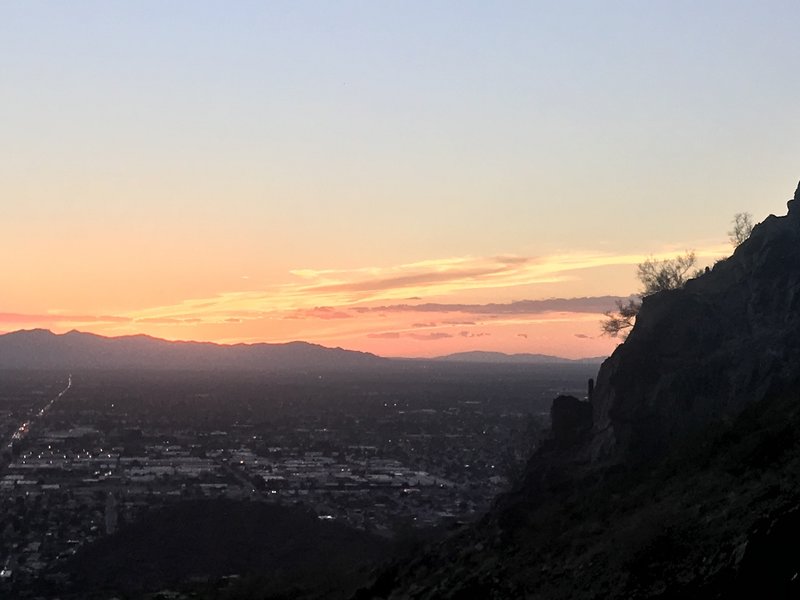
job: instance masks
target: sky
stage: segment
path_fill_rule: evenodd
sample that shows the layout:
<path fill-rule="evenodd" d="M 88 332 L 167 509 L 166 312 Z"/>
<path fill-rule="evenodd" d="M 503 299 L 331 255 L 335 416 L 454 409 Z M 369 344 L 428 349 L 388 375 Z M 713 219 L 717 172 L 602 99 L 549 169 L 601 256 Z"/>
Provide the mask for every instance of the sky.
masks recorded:
<path fill-rule="evenodd" d="M 703 266 L 731 253 L 727 235 L 734 213 L 748 211 L 758 222 L 771 213 L 781 215 L 800 178 L 800 48 L 797 39 L 800 5 L 794 1 L 510 2 L 418 1 L 58 2 L 0 1 L 0 332 L 38 327 L 233 343 L 302 340 L 395 356 L 432 356 L 467 350 L 543 353 L 575 358 L 609 354 L 619 341 L 600 335 L 601 314 L 638 289 L 636 263 L 695 250 Z"/>

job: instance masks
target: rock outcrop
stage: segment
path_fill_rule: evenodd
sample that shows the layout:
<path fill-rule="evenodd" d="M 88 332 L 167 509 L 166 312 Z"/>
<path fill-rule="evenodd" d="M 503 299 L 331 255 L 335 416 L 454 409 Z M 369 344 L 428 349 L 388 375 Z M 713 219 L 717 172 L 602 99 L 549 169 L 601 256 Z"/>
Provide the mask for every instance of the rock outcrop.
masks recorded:
<path fill-rule="evenodd" d="M 719 418 L 728 418 L 740 412 L 745 405 L 800 382 L 800 184 L 785 217 L 770 216 L 754 228 L 750 237 L 738 247 L 731 257 L 716 264 L 713 269 L 688 282 L 682 289 L 661 292 L 645 298 L 631 335 L 601 366 L 593 396 L 593 436 L 590 451 L 592 461 L 642 461 L 664 451 L 674 440 Z"/>

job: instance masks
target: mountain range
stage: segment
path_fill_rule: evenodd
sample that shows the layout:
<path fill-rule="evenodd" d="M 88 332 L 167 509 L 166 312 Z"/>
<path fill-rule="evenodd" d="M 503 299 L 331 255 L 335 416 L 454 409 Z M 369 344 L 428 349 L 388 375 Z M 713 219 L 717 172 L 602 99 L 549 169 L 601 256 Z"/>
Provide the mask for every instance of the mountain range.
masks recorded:
<path fill-rule="evenodd" d="M 466 351 L 437 357 L 433 360 L 448 362 L 515 364 L 599 364 L 607 357 L 591 357 L 579 359 L 571 359 L 549 355 L 530 353 L 524 353 L 508 354 L 500 352 L 482 351 Z"/>
<path fill-rule="evenodd" d="M 385 364 L 388 360 L 369 353 L 333 348 L 302 342 L 222 345 L 207 342 L 169 341 L 144 335 L 106 337 L 74 330 L 63 334 L 56 334 L 43 329 L 17 331 L 0 336 L 0 368 L 51 369 L 122 369 L 262 371 L 320 369 L 328 370 L 362 368 Z"/>
<path fill-rule="evenodd" d="M 394 359 L 383 358 L 370 353 L 323 346 L 300 341 L 274 344 L 264 343 L 224 345 L 209 342 L 169 341 L 145 335 L 107 337 L 73 330 L 61 335 L 44 329 L 17 331 L 0 335 L 0 368 L 51 369 L 125 369 L 262 371 L 320 369 L 332 370 L 374 367 L 391 363 Z M 452 354 L 431 359 L 414 359 L 453 363 L 523 364 L 599 364 L 604 357 L 588 358 L 575 360 L 539 354 L 506 354 L 499 352 L 472 351 Z"/>

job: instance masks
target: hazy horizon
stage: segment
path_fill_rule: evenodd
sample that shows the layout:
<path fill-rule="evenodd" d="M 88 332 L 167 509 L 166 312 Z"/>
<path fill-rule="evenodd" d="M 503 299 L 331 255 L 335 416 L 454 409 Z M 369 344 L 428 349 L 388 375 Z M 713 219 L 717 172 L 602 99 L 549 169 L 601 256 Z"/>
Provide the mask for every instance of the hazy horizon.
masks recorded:
<path fill-rule="evenodd" d="M 38 332 L 43 331 L 60 337 L 69 334 L 76 333 L 81 335 L 85 334 L 92 336 L 98 335 L 102 338 L 107 339 L 146 337 L 159 342 L 171 342 L 195 344 L 206 344 L 210 343 L 219 346 L 233 346 L 242 345 L 249 346 L 263 344 L 273 344 L 278 345 L 298 343 L 303 344 L 316 344 L 302 340 L 293 340 L 286 342 L 235 342 L 231 343 L 211 342 L 204 340 L 162 338 L 145 334 L 124 334 L 108 336 L 78 329 L 74 329 L 64 332 L 58 333 L 46 328 L 25 328 L 7 331 L 0 331 L 0 336 Z M 379 358 L 393 359 L 422 360 L 441 358 L 447 358 L 458 355 L 483 354 L 505 356 L 510 358 L 528 355 L 533 356 L 550 357 L 558 359 L 582 361 L 603 358 L 608 355 L 588 356 L 583 356 L 573 359 L 556 355 L 548 355 L 534 352 L 524 353 L 505 353 L 498 351 L 465 350 L 447 354 L 428 356 L 398 356 L 374 354 Z M 358 351 L 350 348 L 325 346 L 320 344 L 324 348 L 328 348 L 349 351 Z"/>

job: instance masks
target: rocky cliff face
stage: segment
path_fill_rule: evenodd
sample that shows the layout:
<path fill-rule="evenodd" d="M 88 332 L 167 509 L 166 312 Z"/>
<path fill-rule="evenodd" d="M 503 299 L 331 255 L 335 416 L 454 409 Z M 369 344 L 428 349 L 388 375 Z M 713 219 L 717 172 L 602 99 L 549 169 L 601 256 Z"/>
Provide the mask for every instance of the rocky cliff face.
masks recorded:
<path fill-rule="evenodd" d="M 731 257 L 716 264 L 712 270 L 688 282 L 683 289 L 661 292 L 645 298 L 635 326 L 629 337 L 601 367 L 593 397 L 593 437 L 590 450 L 592 460 L 640 461 L 663 451 L 676 438 L 706 425 L 710 420 L 736 415 L 745 405 L 800 382 L 800 184 L 793 200 L 789 201 L 789 213 L 783 217 L 770 216 L 754 228 L 751 237 L 739 246 Z"/>
<path fill-rule="evenodd" d="M 800 557 L 780 547 L 800 537 L 800 303 L 800 185 L 785 217 L 769 216 L 731 256 L 680 289 L 646 297 L 631 336 L 602 364 L 590 405 L 564 396 L 553 403 L 553 435 L 530 459 L 524 479 L 516 489 L 500 498 L 480 522 L 469 526 L 378 575 L 373 586 L 362 591 L 356 598 L 431 599 L 454 598 L 527 598 L 585 600 L 616 598 L 800 598 Z"/>

